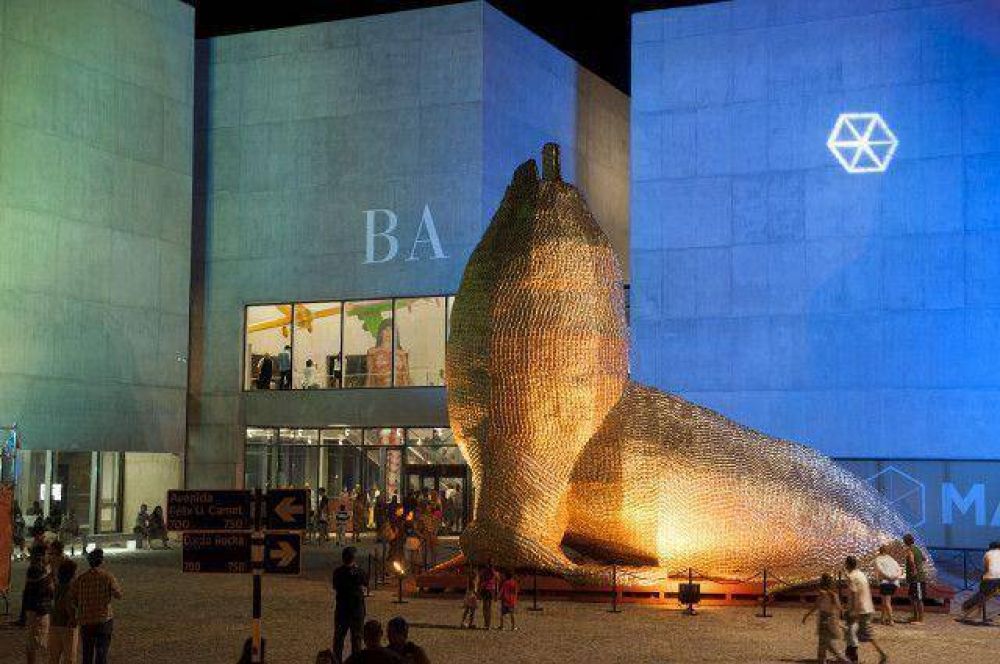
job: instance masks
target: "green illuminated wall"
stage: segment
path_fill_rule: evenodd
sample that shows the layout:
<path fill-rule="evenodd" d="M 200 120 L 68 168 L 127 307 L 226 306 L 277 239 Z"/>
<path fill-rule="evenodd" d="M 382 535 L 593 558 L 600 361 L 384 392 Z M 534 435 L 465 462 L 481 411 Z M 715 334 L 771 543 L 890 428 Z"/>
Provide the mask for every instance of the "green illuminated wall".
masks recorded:
<path fill-rule="evenodd" d="M 91 449 L 183 452 L 184 441 L 190 265 L 191 159 L 193 76 L 193 9 L 175 0 L 0 0 L 0 411 L 0 421 L 18 423 L 26 447 L 37 449 Z"/>

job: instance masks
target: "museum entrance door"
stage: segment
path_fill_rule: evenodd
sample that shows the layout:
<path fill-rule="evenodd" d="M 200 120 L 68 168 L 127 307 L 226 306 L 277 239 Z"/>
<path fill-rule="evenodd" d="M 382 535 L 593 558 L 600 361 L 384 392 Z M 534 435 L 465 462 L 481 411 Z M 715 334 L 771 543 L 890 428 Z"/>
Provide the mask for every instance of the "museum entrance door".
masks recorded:
<path fill-rule="evenodd" d="M 467 465 L 462 464 L 420 465 L 406 465 L 406 485 L 407 494 L 424 492 L 424 490 L 438 492 L 442 497 L 443 514 L 442 525 L 443 532 L 447 534 L 458 534 L 464 529 L 470 504 L 470 482 Z"/>

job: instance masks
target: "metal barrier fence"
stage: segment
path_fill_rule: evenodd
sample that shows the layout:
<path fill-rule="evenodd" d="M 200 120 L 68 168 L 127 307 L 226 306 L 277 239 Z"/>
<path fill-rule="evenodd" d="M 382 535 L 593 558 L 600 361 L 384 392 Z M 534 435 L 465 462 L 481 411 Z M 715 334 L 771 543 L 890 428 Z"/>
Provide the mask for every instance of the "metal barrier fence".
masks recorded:
<path fill-rule="evenodd" d="M 928 547 L 928 551 L 934 561 L 940 575 L 945 576 L 949 580 L 954 580 L 955 585 L 961 584 L 960 590 L 972 590 L 977 588 L 983 571 L 983 556 L 986 550 L 977 548 L 939 547 Z"/>

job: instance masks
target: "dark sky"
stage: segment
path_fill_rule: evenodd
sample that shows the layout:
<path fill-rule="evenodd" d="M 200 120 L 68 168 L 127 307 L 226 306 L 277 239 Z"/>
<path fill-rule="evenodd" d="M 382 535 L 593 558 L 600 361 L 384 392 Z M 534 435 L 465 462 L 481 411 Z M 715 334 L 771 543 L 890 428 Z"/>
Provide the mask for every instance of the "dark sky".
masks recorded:
<path fill-rule="evenodd" d="M 650 8 L 697 4 L 700 0 L 489 0 L 490 3 L 547 40 L 625 92 L 629 92 L 629 45 L 631 12 Z M 286 0 L 282 2 L 237 3 L 220 0 L 184 0 L 196 7 L 196 32 L 198 37 L 205 37 L 324 21 L 417 8 L 433 5 L 449 4 L 448 0 Z"/>

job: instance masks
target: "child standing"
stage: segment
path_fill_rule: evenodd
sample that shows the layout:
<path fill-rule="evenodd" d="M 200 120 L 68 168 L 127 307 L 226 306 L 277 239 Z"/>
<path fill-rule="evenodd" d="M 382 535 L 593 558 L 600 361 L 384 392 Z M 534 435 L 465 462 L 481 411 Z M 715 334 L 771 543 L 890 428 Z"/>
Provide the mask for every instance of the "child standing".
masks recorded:
<path fill-rule="evenodd" d="M 819 591 L 814 606 L 803 616 L 802 623 L 804 624 L 812 613 L 817 612 L 818 655 L 817 660 L 818 664 L 826 664 L 828 651 L 834 655 L 837 662 L 850 662 L 841 651 L 833 644 L 842 638 L 842 631 L 839 619 L 841 608 L 839 599 L 833 588 L 833 580 L 830 574 L 822 574 Z"/>
<path fill-rule="evenodd" d="M 461 628 L 466 628 L 475 629 L 475 616 L 478 605 L 478 599 L 476 579 L 476 575 L 474 570 L 470 570 L 467 580 L 467 587 L 463 602 L 464 607 L 461 624 Z"/>
<path fill-rule="evenodd" d="M 501 608 L 500 624 L 497 629 L 502 631 L 504 623 L 504 616 L 510 616 L 511 631 L 516 630 L 515 619 L 515 611 L 518 599 L 518 594 L 519 590 L 518 585 L 511 571 L 505 570 L 503 574 L 503 581 L 500 587 L 499 596 Z"/>

